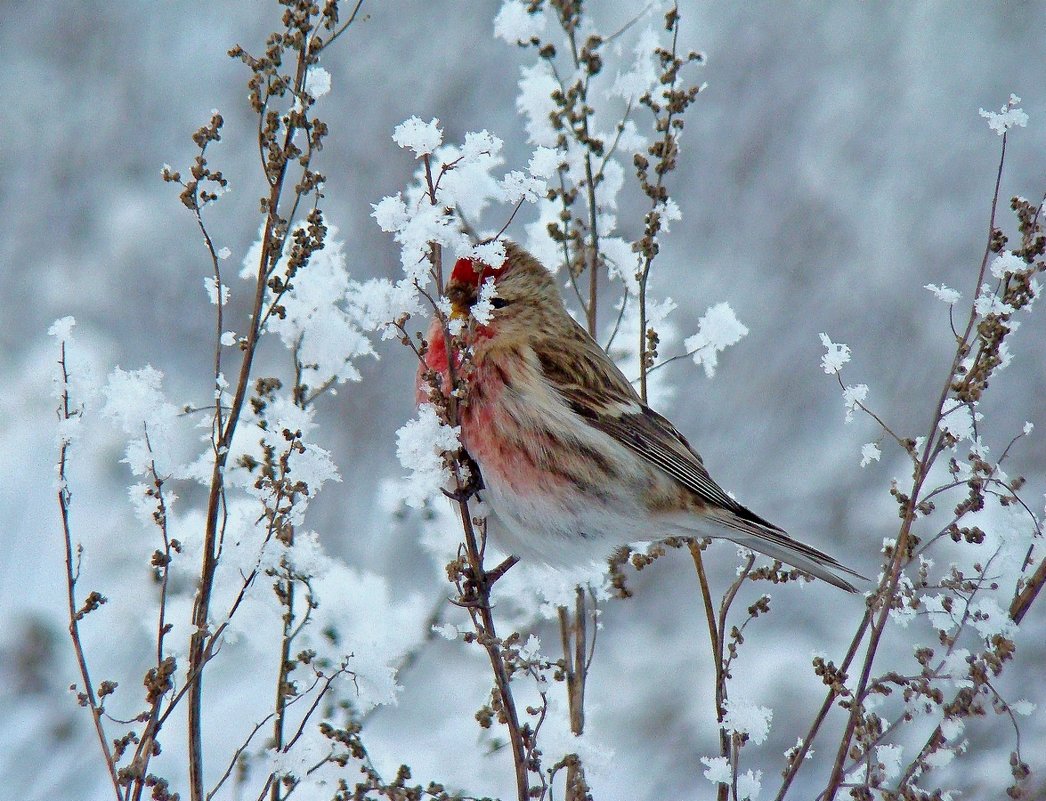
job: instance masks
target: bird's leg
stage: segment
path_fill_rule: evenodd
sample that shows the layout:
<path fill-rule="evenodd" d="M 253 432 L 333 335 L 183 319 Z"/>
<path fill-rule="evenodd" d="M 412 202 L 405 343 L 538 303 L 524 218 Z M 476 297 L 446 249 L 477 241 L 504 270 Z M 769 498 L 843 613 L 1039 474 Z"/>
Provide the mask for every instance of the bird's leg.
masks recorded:
<path fill-rule="evenodd" d="M 463 608 L 478 608 L 488 606 L 483 602 L 483 597 L 488 597 L 489 589 L 512 567 L 519 561 L 519 557 L 509 556 L 489 572 L 484 570 L 478 578 L 469 566 L 464 567 L 462 573 L 464 580 L 460 597 L 456 599 L 451 599 L 452 603 Z M 486 588 L 486 592 L 481 592 L 482 588 Z"/>
<path fill-rule="evenodd" d="M 450 499 L 457 502 L 466 502 L 475 497 L 484 486 L 479 467 L 473 459 L 464 451 L 459 451 L 459 460 L 468 468 L 467 475 L 463 477 L 459 475 L 457 488 L 453 490 L 442 489 L 443 494 Z"/>
<path fill-rule="evenodd" d="M 484 488 L 482 476 L 479 466 L 466 451 L 463 454 L 463 460 L 468 469 L 467 482 L 464 490 L 470 497 L 478 495 L 479 491 Z"/>
<path fill-rule="evenodd" d="M 461 590 L 460 597 L 452 602 L 461 607 L 469 609 L 489 609 L 489 592 L 493 584 L 518 561 L 518 557 L 510 556 L 491 571 L 485 570 L 482 563 L 485 546 L 485 527 L 477 542 L 472 524 L 482 522 L 470 519 L 468 501 L 477 495 L 484 486 L 479 466 L 463 449 L 458 454 L 458 458 L 467 469 L 458 473 L 457 487 L 452 491 L 444 488 L 443 493 L 457 503 L 465 526 L 465 540 L 462 544 L 456 569 Z"/>
<path fill-rule="evenodd" d="M 464 556 L 460 556 L 458 561 L 449 565 L 448 569 L 452 568 L 456 574 L 455 582 L 459 590 L 459 597 L 449 599 L 454 605 L 467 609 L 473 609 L 480 608 L 485 606 L 484 598 L 489 596 L 485 591 L 486 580 L 482 572 L 478 576 L 473 567 Z"/>
<path fill-rule="evenodd" d="M 483 608 L 486 606 L 474 591 L 463 592 L 458 598 L 448 598 L 449 602 L 457 607 L 469 610 Z"/>

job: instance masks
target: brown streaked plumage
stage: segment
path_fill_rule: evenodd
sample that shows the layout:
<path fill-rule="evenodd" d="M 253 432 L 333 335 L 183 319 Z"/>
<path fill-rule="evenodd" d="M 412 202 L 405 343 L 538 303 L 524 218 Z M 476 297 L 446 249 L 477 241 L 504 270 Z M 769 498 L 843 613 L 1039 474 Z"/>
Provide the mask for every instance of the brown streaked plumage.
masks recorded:
<path fill-rule="evenodd" d="M 604 556 L 625 543 L 669 537 L 724 537 L 853 592 L 854 588 L 841 574 L 864 578 L 826 554 L 790 538 L 784 531 L 731 499 L 711 477 L 699 455 L 669 421 L 646 406 L 625 376 L 581 326 L 568 315 L 552 275 L 524 249 L 506 241 L 506 261 L 498 268 L 459 259 L 446 289 L 456 315 L 465 317 L 477 299 L 482 282 L 492 278 L 497 294 L 491 319 L 481 326 L 473 320 L 464 337 L 471 347 L 473 366 L 469 394 L 461 410 L 462 442 L 484 474 L 484 496 L 505 526 L 504 539 L 516 555 L 533 555 L 552 563 Z M 428 366 L 443 373 L 447 370 L 442 328 L 435 321 L 429 335 Z"/>

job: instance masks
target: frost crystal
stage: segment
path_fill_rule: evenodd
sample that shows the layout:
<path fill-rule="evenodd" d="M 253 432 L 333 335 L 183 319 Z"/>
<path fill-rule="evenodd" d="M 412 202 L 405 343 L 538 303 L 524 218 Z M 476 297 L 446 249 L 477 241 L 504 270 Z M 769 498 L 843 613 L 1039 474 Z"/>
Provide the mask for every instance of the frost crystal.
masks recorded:
<path fill-rule="evenodd" d="M 1013 355 L 1010 350 L 1007 342 L 1004 341 L 999 344 L 999 364 L 997 368 L 1000 371 L 1009 366 L 1013 359 Z"/>
<path fill-rule="evenodd" d="M 471 314 L 480 325 L 485 325 L 490 322 L 492 317 L 494 308 L 491 301 L 496 297 L 496 289 L 494 281 L 492 277 L 488 277 L 483 283 L 478 294 L 477 301 L 472 305 Z"/>
<path fill-rule="evenodd" d="M 508 203 L 518 203 L 524 200 L 535 202 L 544 197 L 547 192 L 545 180 L 527 175 L 520 171 L 511 171 L 498 184 L 502 200 Z"/>
<path fill-rule="evenodd" d="M 717 784 L 729 784 L 733 781 L 728 757 L 718 756 L 720 757 L 701 757 L 700 761 L 707 767 L 703 774 L 710 782 Z"/>
<path fill-rule="evenodd" d="M 555 148 L 558 142 L 558 133 L 552 125 L 550 116 L 556 112 L 557 107 L 552 95 L 559 90 L 559 85 L 547 64 L 542 61 L 528 67 L 522 67 L 516 104 L 517 110 L 527 118 L 525 125 L 530 143 L 534 145 Z"/>
<path fill-rule="evenodd" d="M 906 628 L 916 615 L 916 610 L 913 606 L 913 596 L 914 588 L 911 580 L 907 575 L 902 573 L 899 577 L 897 599 L 897 605 L 890 610 L 890 618 L 902 628 Z M 896 541 L 884 539 L 884 550 L 887 545 L 893 547 Z"/>
<path fill-rule="evenodd" d="M 657 206 L 657 211 L 661 216 L 662 230 L 666 233 L 670 231 L 670 222 L 682 220 L 682 213 L 680 208 L 676 202 L 671 198 L 667 198 Z"/>
<path fill-rule="evenodd" d="M 1021 97 L 1011 94 L 1008 103 L 1001 107 L 1000 112 L 993 112 L 980 108 L 979 112 L 980 116 L 988 120 L 989 127 L 999 135 L 1003 135 L 1010 129 L 1014 127 L 1026 127 L 1029 117 L 1018 105 L 1021 101 Z"/>
<path fill-rule="evenodd" d="M 494 20 L 494 36 L 505 41 L 510 44 L 523 43 L 528 43 L 534 38 L 540 38 L 545 28 L 545 17 L 543 12 L 529 13 L 526 4 L 520 0 L 505 0 Z"/>
<path fill-rule="evenodd" d="M 986 641 L 990 641 L 994 636 L 1011 637 L 1015 631 L 1016 625 L 1005 611 L 993 597 L 983 597 L 970 604 L 969 610 L 972 617 L 971 621 L 973 626 Z"/>
<path fill-rule="evenodd" d="M 707 767 L 703 773 L 704 777 L 714 784 L 723 784 L 730 785 L 734 782 L 731 767 L 728 757 L 701 757 L 700 761 Z M 738 773 L 736 798 L 742 801 L 757 801 L 761 788 L 762 770 L 753 771 L 749 769 L 742 774 Z"/>
<path fill-rule="evenodd" d="M 1036 710 L 1037 705 L 1025 699 L 1019 699 L 1019 700 L 1009 705 L 1011 710 L 1015 713 L 1022 716 L 1029 716 Z"/>
<path fill-rule="evenodd" d="M 308 68 L 306 75 L 306 80 L 305 84 L 306 90 L 314 99 L 318 99 L 323 96 L 329 93 L 331 88 L 331 76 L 329 72 L 322 67 L 314 65 Z"/>
<path fill-rule="evenodd" d="M 753 744 L 758 745 L 764 742 L 769 732 L 773 713 L 771 708 L 757 705 L 738 699 L 727 699 L 726 704 L 726 713 L 723 724 L 725 728 L 740 734 L 748 734 L 749 738 Z"/>
<path fill-rule="evenodd" d="M 965 728 L 965 723 L 961 718 L 945 717 L 940 724 L 941 734 L 946 740 L 954 742 L 963 732 Z"/>
<path fill-rule="evenodd" d="M 531 634 L 523 646 L 519 650 L 519 656 L 525 660 L 531 660 L 539 656 L 540 646 L 540 641 L 535 635 Z"/>
<path fill-rule="evenodd" d="M 467 132 L 460 155 L 462 160 L 466 162 L 474 162 L 482 156 L 496 157 L 500 154 L 503 144 L 500 139 L 484 129 L 479 132 Z"/>
<path fill-rule="evenodd" d="M 934 596 L 924 595 L 921 600 L 923 608 L 931 624 L 940 632 L 947 634 L 955 629 L 956 623 L 953 616 L 945 607 L 946 597 L 942 593 Z"/>
<path fill-rule="evenodd" d="M 784 756 L 789 758 L 794 754 L 798 754 L 799 750 L 803 747 L 804 741 L 802 737 L 798 737 L 795 746 L 784 752 Z M 815 750 L 811 748 L 805 752 L 804 759 L 807 760 L 812 759 Z"/>
<path fill-rule="evenodd" d="M 648 326 L 659 330 L 665 327 L 667 321 L 671 313 L 677 308 L 677 304 L 669 296 L 660 301 L 648 301 L 646 318 Z"/>
<path fill-rule="evenodd" d="M 1006 250 L 997 256 L 991 263 L 990 268 L 991 274 L 998 279 L 1003 279 L 1009 274 L 1018 274 L 1029 270 L 1029 266 L 1024 260 L 1012 253 L 1012 251 Z"/>
<path fill-rule="evenodd" d="M 821 363 L 822 368 L 826 374 L 838 374 L 841 369 L 846 363 L 850 361 L 850 349 L 847 345 L 840 343 L 833 343 L 827 335 L 828 334 L 821 332 L 819 336 L 823 346 L 826 348 L 826 352 L 822 358 Z"/>
<path fill-rule="evenodd" d="M 638 376 L 640 372 L 638 349 L 631 345 L 640 339 L 639 303 L 626 303 L 621 317 L 618 334 L 610 351 L 610 355 L 627 376 Z M 655 328 L 660 338 L 659 348 L 667 349 L 678 340 L 676 327 L 670 317 L 671 313 L 677 306 L 670 297 L 660 301 L 647 300 L 647 312 L 646 329 Z M 667 403 L 675 387 L 667 379 L 667 371 L 654 371 L 648 373 L 648 402 L 655 407 Z"/>
<path fill-rule="evenodd" d="M 846 774 L 846 781 L 848 784 L 855 785 L 863 784 L 867 778 L 868 768 L 867 763 L 861 763 L 853 770 Z"/>
<path fill-rule="evenodd" d="M 928 284 L 923 287 L 932 292 L 940 300 L 952 306 L 961 299 L 961 295 L 957 290 L 949 288 L 943 284 L 940 285 Z"/>
<path fill-rule="evenodd" d="M 631 243 L 620 237 L 605 237 L 602 242 L 603 254 L 607 262 L 608 270 L 611 279 L 623 281 L 630 295 L 637 295 L 639 290 L 638 281 L 636 277 L 641 268 L 641 255 L 632 250 Z"/>
<path fill-rule="evenodd" d="M 883 774 L 885 779 L 892 779 L 899 775 L 901 766 L 901 760 L 903 748 L 899 745 L 883 745 L 876 748 L 876 759 L 883 767 Z"/>
<path fill-rule="evenodd" d="M 984 317 L 991 315 L 996 315 L 1013 314 L 1016 310 L 996 295 L 987 284 L 983 284 L 975 300 L 975 311 L 979 316 Z"/>
<path fill-rule="evenodd" d="M 739 321 L 730 305 L 724 301 L 709 308 L 698 322 L 698 332 L 683 342 L 687 352 L 692 354 L 695 364 L 702 365 L 708 378 L 714 377 L 717 361 L 717 354 L 738 342 L 749 333 L 749 329 Z"/>
<path fill-rule="evenodd" d="M 397 433 L 397 456 L 402 466 L 411 472 L 403 487 L 403 501 L 413 508 L 423 508 L 426 501 L 437 495 L 451 481 L 451 475 L 442 455 L 445 451 L 456 451 L 460 446 L 459 438 L 460 428 L 448 426 L 441 420 L 431 404 L 423 403 L 418 406 L 418 416 L 401 427 Z"/>
<path fill-rule="evenodd" d="M 451 145 L 444 146 L 436 152 L 432 171 L 438 175 L 437 203 L 444 207 L 458 207 L 466 219 L 477 219 L 492 201 L 504 199 L 505 190 L 492 174 L 492 170 L 503 163 L 503 158 L 499 155 L 500 143 L 498 139 L 498 149 L 490 149 L 478 144 L 461 148 Z M 463 236 L 458 243 L 453 243 L 449 233 L 444 233 L 437 227 L 434 232 L 451 244 L 457 255 L 463 255 L 463 250 L 468 247 L 467 238 Z M 424 183 L 424 178 L 418 173 L 413 193 Z M 439 226 L 447 224 L 447 215 L 442 215 L 434 222 Z M 452 223 L 455 236 L 460 228 L 456 223 Z M 425 196 L 421 203 L 431 205 Z M 466 134 L 466 144 L 471 138 Z"/>
<path fill-rule="evenodd" d="M 954 759 L 955 753 L 952 749 L 943 748 L 936 751 L 926 754 L 923 760 L 929 769 L 939 769 L 949 764 Z"/>
<path fill-rule="evenodd" d="M 398 334 L 397 330 L 389 324 L 403 314 L 415 314 L 421 312 L 421 302 L 416 288 L 408 278 L 395 283 L 385 279 L 371 279 L 361 284 L 352 284 L 349 290 L 349 301 L 360 324 L 365 330 L 382 330 L 382 339 L 390 339 Z"/>
<path fill-rule="evenodd" d="M 861 449 L 861 457 L 860 467 L 865 467 L 873 461 L 879 462 L 881 455 L 881 451 L 877 444 L 873 443 L 865 443 Z"/>
<path fill-rule="evenodd" d="M 534 177 L 547 179 L 555 175 L 564 160 L 563 153 L 556 149 L 547 147 L 537 147 L 534 152 L 528 164 L 528 170 Z"/>
<path fill-rule="evenodd" d="M 118 367 L 113 370 L 104 391 L 105 403 L 102 412 L 115 421 L 129 437 L 124 460 L 135 475 L 146 475 L 154 465 L 157 473 L 165 477 L 175 474 L 173 447 L 173 428 L 179 411 L 165 399 L 161 387 L 164 374 L 149 365 L 139 370 L 125 371 Z"/>
<path fill-rule="evenodd" d="M 220 284 L 220 293 L 217 279 L 211 275 L 204 278 L 204 285 L 210 302 L 214 305 L 218 305 L 225 306 L 229 298 L 230 290 L 227 284 Z"/>
<path fill-rule="evenodd" d="M 659 82 L 660 72 L 655 61 L 655 54 L 660 45 L 657 34 L 648 27 L 637 40 L 633 50 L 635 58 L 630 69 L 626 73 L 618 72 L 611 90 L 608 94 L 612 97 L 619 97 L 629 100 L 634 100 L 653 90 Z"/>
<path fill-rule="evenodd" d="M 974 430 L 975 422 L 981 420 L 983 415 L 974 411 L 972 405 L 964 403 L 956 398 L 949 398 L 945 402 L 941 419 L 938 425 L 940 430 L 951 435 L 958 441 L 974 439 Z"/>
<path fill-rule="evenodd" d="M 72 331 L 76 323 L 74 316 L 66 316 L 55 321 L 48 329 L 48 335 L 54 337 L 59 341 L 72 342 Z"/>
<path fill-rule="evenodd" d="M 316 427 L 314 405 L 303 409 L 287 395 L 278 395 L 266 408 L 265 415 L 268 426 L 262 431 L 258 447 L 270 449 L 276 454 L 285 454 L 289 472 L 298 481 L 307 486 L 307 494 L 290 506 L 287 515 L 288 521 L 297 527 L 303 524 L 308 499 L 313 498 L 327 481 L 342 481 L 329 452 L 306 439 Z M 250 481 L 246 487 L 248 493 L 264 503 L 274 504 L 273 487 Z M 290 448 L 284 431 L 300 432 L 298 439 L 303 449 Z M 263 457 L 259 450 L 257 459 Z M 306 573 L 315 569 L 310 566 Z"/>
<path fill-rule="evenodd" d="M 968 678 L 970 669 L 970 653 L 968 649 L 962 648 L 956 648 L 950 653 L 946 655 L 942 661 L 941 674 L 949 677 L 954 685 L 960 688 L 973 686 L 972 681 Z"/>
<path fill-rule="evenodd" d="M 503 240 L 498 239 L 484 244 L 478 244 L 472 247 L 466 256 L 481 263 L 494 265 L 501 264 L 505 261 L 506 256 L 505 251 L 505 245 Z"/>
<path fill-rule="evenodd" d="M 343 242 L 337 239 L 337 229 L 332 225 L 328 229 L 324 248 L 313 253 L 307 269 L 298 271 L 291 289 L 280 299 L 285 313 L 268 319 L 267 327 L 279 335 L 285 346 L 295 353 L 308 386 L 316 388 L 360 380 L 361 374 L 351 361 L 364 356 L 376 356 L 371 343 L 361 329 L 361 314 L 354 304 L 353 285 L 349 275 Z"/>
<path fill-rule="evenodd" d="M 843 390 L 843 399 L 846 412 L 845 421 L 848 423 L 853 421 L 855 412 L 859 410 L 860 406 L 867 397 L 869 389 L 867 385 L 863 384 L 847 385 Z M 864 453 L 864 448 L 862 448 L 862 456 Z"/>
<path fill-rule="evenodd" d="M 396 127 L 392 137 L 395 143 L 402 148 L 412 150 L 417 157 L 430 154 L 442 143 L 442 132 L 439 127 L 439 120 L 434 118 L 427 124 L 416 116 L 412 117 Z"/>
<path fill-rule="evenodd" d="M 144 528 L 157 525 L 160 520 L 156 517 L 158 510 L 157 499 L 155 493 L 155 488 L 154 484 L 137 483 L 129 486 L 128 491 L 129 498 L 136 517 Z M 167 512 L 170 513 L 171 508 L 177 499 L 175 494 L 167 490 L 164 494 L 164 502 Z"/>
<path fill-rule="evenodd" d="M 455 624 L 447 623 L 445 624 L 432 626 L 432 631 L 447 640 L 456 640 L 461 634 L 460 630 Z"/>
<path fill-rule="evenodd" d="M 223 247 L 218 250 L 217 254 L 218 258 L 222 260 L 226 260 L 231 257 L 232 253 L 228 247 Z"/>
<path fill-rule="evenodd" d="M 373 206 L 373 216 L 383 230 L 392 234 L 400 247 L 400 257 L 406 278 L 393 288 L 385 287 L 385 298 L 397 297 L 404 304 L 395 309 L 385 304 L 390 313 L 382 322 L 387 325 L 406 313 L 413 314 L 420 309 L 420 293 L 432 282 L 431 258 L 433 245 L 441 245 L 449 258 L 474 258 L 493 264 L 504 258 L 503 243 L 497 241 L 475 246 L 463 230 L 457 217 L 445 210 L 457 208 L 465 219 L 478 219 L 489 204 L 496 201 L 536 201 L 546 193 L 544 179 L 519 171 L 511 172 L 499 181 L 490 172 L 504 161 L 500 155 L 502 141 L 486 130 L 467 133 L 463 145 L 441 145 L 442 135 L 435 120 L 425 125 L 415 118 L 397 127 L 394 139 L 419 153 L 431 151 L 430 170 L 419 168 L 406 191 L 383 199 Z M 368 318 L 373 318 L 378 304 L 368 304 Z M 434 201 L 429 195 L 428 179 L 433 176 Z M 382 336 L 393 336 L 396 331 L 386 328 Z"/>
<path fill-rule="evenodd" d="M 382 198 L 377 204 L 372 205 L 372 215 L 382 231 L 391 233 L 399 230 L 407 221 L 409 217 L 405 203 L 400 192 L 395 195 Z"/>
<path fill-rule="evenodd" d="M 739 774 L 737 778 L 737 798 L 741 801 L 749 800 L 750 801 L 756 801 L 761 791 L 761 781 L 762 771 L 758 770 L 754 772 L 750 769 L 743 774 Z"/>

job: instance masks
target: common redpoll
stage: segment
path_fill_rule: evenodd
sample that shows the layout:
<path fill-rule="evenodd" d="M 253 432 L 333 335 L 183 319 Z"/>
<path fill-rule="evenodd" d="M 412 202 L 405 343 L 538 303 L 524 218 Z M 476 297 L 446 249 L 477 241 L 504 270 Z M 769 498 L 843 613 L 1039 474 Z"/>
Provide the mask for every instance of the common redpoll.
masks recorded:
<path fill-rule="evenodd" d="M 646 406 L 626 377 L 582 327 L 568 315 L 552 275 L 533 256 L 514 244 L 506 241 L 506 260 L 496 267 L 461 258 L 455 265 L 445 291 L 455 319 L 468 322 L 460 334 L 469 354 L 464 362 L 467 392 L 460 405 L 461 442 L 480 469 L 484 488 L 480 494 L 504 526 L 494 530 L 495 539 L 516 556 L 535 557 L 550 564 L 576 563 L 605 557 L 622 544 L 676 537 L 722 537 L 790 565 L 848 591 L 855 588 L 839 574 L 861 576 L 827 555 L 798 541 L 732 499 L 711 478 L 700 456 L 670 422 Z M 425 365 L 446 380 L 450 369 L 442 325 L 437 318 L 429 331 Z M 481 294 L 490 302 L 484 323 L 468 317 Z M 492 278 L 494 296 L 482 287 Z"/>

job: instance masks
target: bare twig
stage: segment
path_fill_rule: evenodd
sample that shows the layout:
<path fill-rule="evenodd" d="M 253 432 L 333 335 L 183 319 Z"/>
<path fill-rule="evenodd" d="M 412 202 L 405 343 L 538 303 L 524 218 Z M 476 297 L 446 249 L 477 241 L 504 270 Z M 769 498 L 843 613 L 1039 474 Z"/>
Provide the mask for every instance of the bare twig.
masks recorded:
<path fill-rule="evenodd" d="M 77 609 L 76 586 L 79 574 L 77 549 L 73 546 L 69 512 L 72 494 L 68 486 L 66 471 L 70 443 L 67 438 L 61 441 L 58 465 L 58 477 L 59 485 L 57 496 L 61 515 L 65 553 L 67 602 L 69 621 L 69 633 L 72 641 L 83 688 L 79 695 L 80 703 L 89 709 L 95 730 L 117 801 L 123 801 L 125 797 L 102 721 L 103 709 L 95 692 L 84 651 L 78 623 L 89 610 L 104 602 L 104 597 L 93 592 L 89 597 L 94 599 L 92 605 Z M 61 369 L 63 388 L 58 414 L 60 420 L 69 421 L 79 416 L 83 412 L 73 408 L 69 394 L 69 375 L 67 363 L 65 342 L 62 341 L 59 363 Z"/>
<path fill-rule="evenodd" d="M 912 488 L 905 505 L 902 523 L 894 547 L 893 557 L 884 578 L 869 607 L 870 613 L 878 600 L 879 606 L 875 613 L 858 681 L 854 690 L 849 716 L 838 748 L 831 773 L 823 794 L 828 801 L 834 799 L 843 779 L 843 768 L 859 718 L 863 713 L 863 702 L 880 640 L 885 629 L 891 608 L 890 600 L 895 595 L 903 568 L 907 562 L 912 525 L 916 519 L 922 488 L 933 462 L 943 446 L 943 435 L 939 430 L 939 424 L 944 415 L 945 402 L 950 395 L 961 363 L 969 351 L 970 338 L 978 316 L 975 304 L 971 304 L 969 317 L 935 407 L 922 455 L 914 471 Z M 974 298 L 979 292 L 987 267 L 996 228 L 996 214 L 1006 149 L 1006 134 L 1003 138 L 990 212 L 987 242 L 978 273 Z"/>
<path fill-rule="evenodd" d="M 1030 579 L 1028 579 L 1023 588 L 1014 598 L 1009 609 L 1009 615 L 1015 623 L 1020 624 L 1036 599 L 1046 582 L 1046 559 L 1040 563 L 1038 568 Z"/>
<path fill-rule="evenodd" d="M 188 674 L 190 798 L 194 801 L 204 801 L 203 770 L 202 717 L 203 667 L 213 650 L 213 639 L 209 638 L 208 623 L 214 579 L 224 526 L 224 473 L 231 445 L 249 389 L 254 358 L 267 316 L 273 313 L 279 296 L 288 289 L 289 281 L 281 283 L 267 303 L 271 275 L 282 254 L 284 241 L 302 196 L 315 190 L 322 177 L 310 170 L 314 136 L 320 136 L 301 113 L 290 112 L 282 138 L 277 147 L 276 128 L 270 125 L 267 108 L 270 98 L 289 90 L 299 102 L 304 96 L 307 67 L 315 62 L 324 45 L 317 42 L 313 14 L 320 13 L 317 7 L 309 6 L 302 15 L 285 16 L 286 24 L 296 26 L 296 59 L 289 87 L 267 76 L 252 90 L 255 110 L 260 115 L 259 136 L 265 143 L 259 150 L 270 191 L 262 201 L 266 215 L 249 326 L 242 344 L 242 358 L 227 416 L 223 420 L 221 403 L 216 406 L 213 442 L 214 456 L 208 497 L 200 579 L 192 613 L 193 632 L 190 644 Z M 215 272 L 219 275 L 213 247 L 202 224 L 200 210 L 208 199 L 194 183 L 183 194 L 183 200 L 200 223 L 211 254 Z M 290 167 L 301 163 L 302 180 L 295 186 L 290 217 L 282 218 L 279 212 Z M 309 128 L 307 151 L 303 156 L 293 142 L 301 127 Z M 248 57 L 241 48 L 234 48 L 232 53 L 257 69 L 258 60 Z M 357 3 L 348 23 L 334 34 L 327 44 L 341 34 L 360 9 Z M 217 131 L 203 131 L 208 135 L 203 144 L 217 139 Z M 216 355 L 216 370 L 221 365 Z"/>

